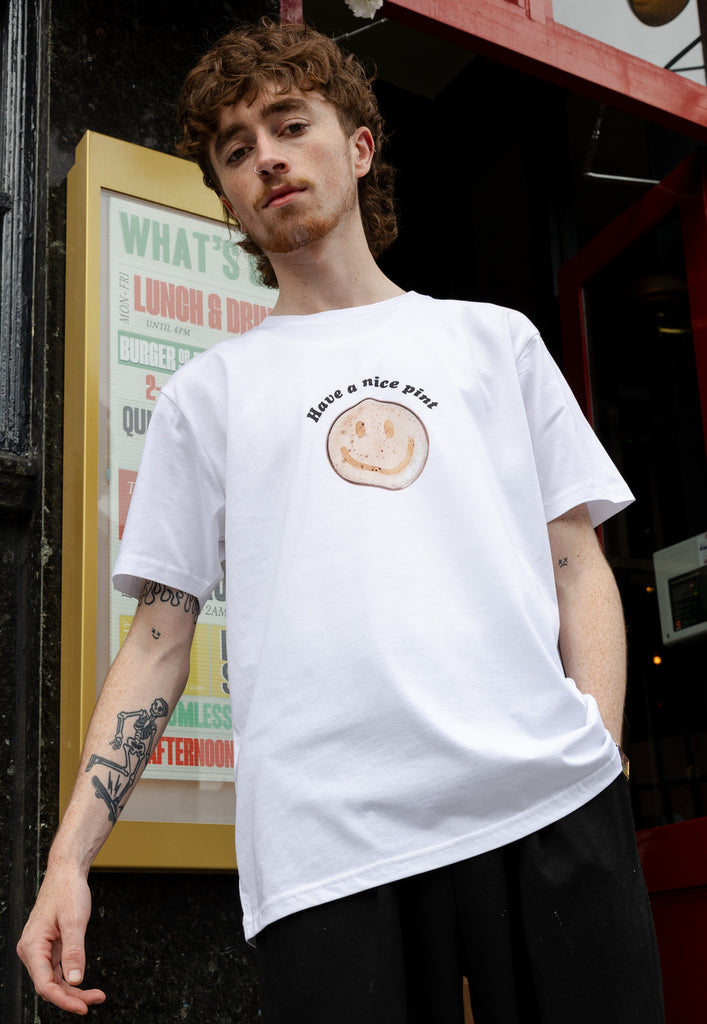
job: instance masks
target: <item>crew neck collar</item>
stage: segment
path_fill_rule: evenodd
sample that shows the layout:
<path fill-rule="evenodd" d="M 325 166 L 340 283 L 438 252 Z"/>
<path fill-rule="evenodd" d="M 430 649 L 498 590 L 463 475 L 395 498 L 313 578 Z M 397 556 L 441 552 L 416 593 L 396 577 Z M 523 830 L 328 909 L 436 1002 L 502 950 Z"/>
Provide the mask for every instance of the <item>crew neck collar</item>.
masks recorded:
<path fill-rule="evenodd" d="M 371 303 L 337 309 L 326 310 L 304 314 L 284 314 L 266 318 L 260 326 L 272 325 L 274 327 L 279 327 L 286 323 L 288 327 L 300 324 L 305 325 L 315 320 L 330 320 L 343 319 L 350 320 L 361 317 L 367 317 L 371 315 L 382 315 L 393 306 L 404 302 L 418 293 L 407 291 L 402 294 Z"/>

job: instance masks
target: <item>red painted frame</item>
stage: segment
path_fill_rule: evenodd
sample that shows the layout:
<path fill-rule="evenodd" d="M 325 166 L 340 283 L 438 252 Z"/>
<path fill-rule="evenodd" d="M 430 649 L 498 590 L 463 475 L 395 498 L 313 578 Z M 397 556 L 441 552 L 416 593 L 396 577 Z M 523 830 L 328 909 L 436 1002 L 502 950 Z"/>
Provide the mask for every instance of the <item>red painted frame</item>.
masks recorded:
<path fill-rule="evenodd" d="M 428 34 L 449 38 L 458 44 L 584 95 L 588 95 L 638 116 L 700 140 L 707 141 L 707 88 L 555 22 L 552 17 L 552 0 L 443 0 L 386 0 L 382 12 L 386 17 L 409 24 Z M 700 0 L 700 14 L 705 13 L 705 0 Z"/>
<path fill-rule="evenodd" d="M 561 267 L 558 275 L 563 343 L 563 370 L 588 418 L 592 421 L 592 393 L 584 301 L 584 286 L 595 274 L 636 241 L 654 225 L 676 210 L 680 214 L 693 332 L 693 337 L 705 443 L 707 448 L 707 156 L 696 152 L 620 215 Z"/>
<path fill-rule="evenodd" d="M 707 817 L 637 833 L 638 847 L 651 900 L 663 975 L 667 1024 L 707 1020 L 707 987 L 704 982 L 704 972 L 707 926 Z"/>
<path fill-rule="evenodd" d="M 447 38 L 464 47 L 582 94 L 590 96 L 631 113 L 707 143 L 707 88 L 555 22 L 551 0 L 446 0 L 386 0 L 379 16 L 408 24 L 427 34 Z M 303 0 L 281 0 L 281 19 L 286 22 L 301 21 L 303 17 Z M 698 0 L 701 24 L 707 25 L 707 0 Z"/>
<path fill-rule="evenodd" d="M 592 387 L 583 289 L 593 276 L 663 219 L 677 211 L 681 223 L 704 437 L 707 447 L 707 154 L 696 152 L 613 221 L 561 268 L 558 276 L 562 324 L 563 370 L 590 419 Z M 707 990 L 703 981 L 707 922 L 707 816 L 682 823 L 638 832 L 637 838 L 655 921 L 665 987 L 666 1019 L 670 1024 L 707 1019 Z"/>

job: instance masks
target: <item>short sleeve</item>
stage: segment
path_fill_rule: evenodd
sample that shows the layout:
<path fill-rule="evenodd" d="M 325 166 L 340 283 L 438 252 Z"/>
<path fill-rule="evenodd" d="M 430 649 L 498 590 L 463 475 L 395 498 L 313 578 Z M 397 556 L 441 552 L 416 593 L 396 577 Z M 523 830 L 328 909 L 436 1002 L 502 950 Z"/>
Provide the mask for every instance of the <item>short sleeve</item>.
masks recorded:
<path fill-rule="evenodd" d="M 538 334 L 533 333 L 518 358 L 518 372 L 531 437 L 547 523 L 578 505 L 586 503 L 595 527 L 623 509 L 635 498 L 583 414 L 568 385 Z"/>
<path fill-rule="evenodd" d="M 162 392 L 150 422 L 118 556 L 113 571 L 113 585 L 119 592 L 138 597 L 142 579 L 152 580 L 196 596 L 202 605 L 222 576 L 221 564 L 224 556 L 224 494 L 207 452 L 182 413 L 167 394 Z"/>

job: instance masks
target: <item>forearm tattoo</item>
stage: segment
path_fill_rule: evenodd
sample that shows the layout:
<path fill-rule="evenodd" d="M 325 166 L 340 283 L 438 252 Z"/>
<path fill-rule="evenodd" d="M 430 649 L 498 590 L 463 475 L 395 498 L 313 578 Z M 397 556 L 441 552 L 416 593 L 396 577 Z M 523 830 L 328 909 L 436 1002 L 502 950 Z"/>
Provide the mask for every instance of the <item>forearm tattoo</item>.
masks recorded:
<path fill-rule="evenodd" d="M 559 558 L 557 563 L 559 568 L 563 568 L 568 566 L 568 558 L 566 557 L 563 557 Z"/>
<path fill-rule="evenodd" d="M 195 624 L 201 611 L 198 599 L 191 595 L 179 590 L 175 590 L 157 582 L 145 580 L 138 601 L 138 607 L 141 605 L 150 606 L 156 603 L 168 604 L 173 607 L 178 607 L 182 606 L 185 613 L 191 615 Z M 157 640 L 161 634 L 153 629 L 153 635 Z"/>
<path fill-rule="evenodd" d="M 158 719 L 169 717 L 169 707 L 165 698 L 156 698 L 148 710 L 122 711 L 117 715 L 116 731 L 109 744 L 116 753 L 116 760 L 96 754 L 90 756 L 85 771 L 88 772 L 97 767 L 101 769 L 100 773 L 92 776 L 91 780 L 97 798 L 103 800 L 108 808 L 108 819 L 114 823 L 124 807 L 128 794 L 150 760 L 158 732 Z M 129 734 L 125 736 L 126 726 Z"/>

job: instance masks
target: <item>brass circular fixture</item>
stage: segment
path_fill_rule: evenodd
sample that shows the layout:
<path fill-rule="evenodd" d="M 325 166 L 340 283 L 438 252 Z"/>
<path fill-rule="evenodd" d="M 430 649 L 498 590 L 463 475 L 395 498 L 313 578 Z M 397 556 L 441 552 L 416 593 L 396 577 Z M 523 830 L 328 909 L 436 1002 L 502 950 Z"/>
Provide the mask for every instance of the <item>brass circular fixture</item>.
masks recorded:
<path fill-rule="evenodd" d="M 630 8 L 640 21 L 647 25 L 656 27 L 665 25 L 676 18 L 687 6 L 689 0 L 628 0 Z"/>

